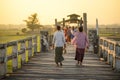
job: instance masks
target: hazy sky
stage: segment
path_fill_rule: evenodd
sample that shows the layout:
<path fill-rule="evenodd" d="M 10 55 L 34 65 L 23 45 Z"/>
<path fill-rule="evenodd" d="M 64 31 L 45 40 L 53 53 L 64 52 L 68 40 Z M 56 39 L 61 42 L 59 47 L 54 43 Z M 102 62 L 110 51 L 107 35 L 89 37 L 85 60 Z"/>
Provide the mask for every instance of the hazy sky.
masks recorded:
<path fill-rule="evenodd" d="M 120 0 L 0 0 L 0 24 L 26 24 L 22 21 L 25 19 L 27 19 L 27 17 L 34 13 L 37 13 L 38 15 L 39 20 L 41 24 L 54 24 L 54 19 L 57 18 L 59 22 L 60 20 L 61 22 L 62 18 L 67 18 L 67 15 L 75 13 L 76 14 L 83 16 L 83 13 L 87 13 L 88 24 L 95 24 L 96 17 L 97 19 L 98 17 L 99 24 L 110 24 L 119 23 L 120 25 Z"/>

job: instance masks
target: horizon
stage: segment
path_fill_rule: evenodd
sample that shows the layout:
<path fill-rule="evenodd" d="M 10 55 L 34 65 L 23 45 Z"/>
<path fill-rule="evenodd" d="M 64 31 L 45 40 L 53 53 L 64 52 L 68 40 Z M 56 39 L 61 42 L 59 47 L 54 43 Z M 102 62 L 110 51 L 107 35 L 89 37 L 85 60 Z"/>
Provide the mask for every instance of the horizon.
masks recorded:
<path fill-rule="evenodd" d="M 26 19 L 32 14 L 37 13 L 38 15 L 39 20 L 42 25 L 50 25 L 54 24 L 55 20 L 56 17 L 58 21 L 62 21 L 63 18 L 67 19 L 67 15 L 72 14 L 77 14 L 81 16 L 83 16 L 83 13 L 87 13 L 87 21 L 89 25 L 95 25 L 96 23 L 96 18 L 97 18 L 100 25 L 120 24 L 120 10 L 119 12 L 120 7 L 119 2 L 120 4 L 120 0 L 43 0 L 45 1 L 41 0 L 1 0 L 0 3 L 0 13 L 1 11 L 0 18 L 0 24 L 24 24 L 26 23 L 22 21 Z"/>
<path fill-rule="evenodd" d="M 7 25 L 5 26 L 12 25 L 27 25 L 25 24 L 0 24 L 1 25 Z M 101 25 L 120 25 L 120 23 L 118 24 L 113 24 L 115 23 L 111 24 L 98 24 Z M 52 24 L 43 24 L 46 25 L 54 25 Z M 87 24 L 90 25 L 97 25 L 95 24 Z"/>

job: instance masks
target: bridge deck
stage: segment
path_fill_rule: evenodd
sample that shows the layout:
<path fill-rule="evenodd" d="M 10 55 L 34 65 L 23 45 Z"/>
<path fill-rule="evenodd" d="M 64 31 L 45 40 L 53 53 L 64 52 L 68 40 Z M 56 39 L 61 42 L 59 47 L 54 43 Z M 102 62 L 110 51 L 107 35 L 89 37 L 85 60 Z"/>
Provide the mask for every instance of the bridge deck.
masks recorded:
<path fill-rule="evenodd" d="M 120 80 L 120 73 L 118 73 L 112 70 L 112 67 L 111 69 L 110 65 L 105 64 L 105 62 L 99 60 L 99 59 L 96 54 L 90 53 L 91 52 L 86 52 L 83 63 L 84 66 L 82 67 L 77 67 L 76 65 L 76 61 L 74 59 L 74 51 L 73 46 L 70 45 L 67 49 L 68 49 L 68 53 L 64 55 L 65 60 L 63 62 L 63 67 L 56 67 L 55 63 L 54 62 L 54 52 L 51 51 L 51 52 L 42 53 L 38 54 L 32 58 L 31 59 L 28 63 L 23 65 L 22 69 L 19 70 L 11 74 L 9 74 L 11 75 L 3 80 Z"/>

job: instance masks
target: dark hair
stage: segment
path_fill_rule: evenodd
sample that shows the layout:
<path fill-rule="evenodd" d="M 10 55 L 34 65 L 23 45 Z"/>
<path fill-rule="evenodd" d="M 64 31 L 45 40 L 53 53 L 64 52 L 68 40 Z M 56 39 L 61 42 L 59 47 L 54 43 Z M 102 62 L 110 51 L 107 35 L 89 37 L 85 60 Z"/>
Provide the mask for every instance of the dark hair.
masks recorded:
<path fill-rule="evenodd" d="M 62 28 L 59 26 L 57 26 L 57 30 L 60 30 Z"/>
<path fill-rule="evenodd" d="M 80 32 L 83 32 L 83 26 L 80 26 L 79 29 Z"/>

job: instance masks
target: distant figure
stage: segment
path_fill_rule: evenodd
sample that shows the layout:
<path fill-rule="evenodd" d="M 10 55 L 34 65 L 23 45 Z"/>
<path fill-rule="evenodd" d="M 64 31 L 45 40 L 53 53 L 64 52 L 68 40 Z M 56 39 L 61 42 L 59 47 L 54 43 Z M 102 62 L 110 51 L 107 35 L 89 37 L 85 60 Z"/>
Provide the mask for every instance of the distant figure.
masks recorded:
<path fill-rule="evenodd" d="M 49 45 L 47 39 L 47 37 L 45 36 L 43 36 L 43 42 L 44 40 L 43 44 L 45 47 L 47 52 L 49 49 Z"/>
<path fill-rule="evenodd" d="M 74 37 L 74 32 L 75 34 L 74 25 L 71 30 L 71 41 Z"/>
<path fill-rule="evenodd" d="M 63 48 L 66 48 L 65 38 L 64 34 L 61 30 L 61 27 L 59 26 L 57 26 L 57 30 L 54 34 L 53 39 L 53 49 L 55 46 L 55 62 L 57 66 L 58 68 L 58 66 L 62 66 L 62 62 L 64 59 L 62 55 L 63 53 Z"/>
<path fill-rule="evenodd" d="M 41 51 L 44 52 L 46 51 L 46 47 L 45 43 L 44 36 L 41 36 Z"/>
<path fill-rule="evenodd" d="M 68 27 L 64 27 L 64 33 L 66 42 L 67 40 L 67 33 Z"/>
<path fill-rule="evenodd" d="M 81 65 L 82 66 L 83 59 L 84 57 L 85 49 L 86 47 L 89 48 L 88 46 L 89 44 L 88 39 L 86 33 L 83 32 L 83 28 L 81 25 L 81 28 L 80 26 L 78 30 L 80 30 L 76 32 L 74 36 L 76 36 L 72 39 L 71 43 L 75 45 L 76 47 L 75 61 L 76 59 L 77 61 L 76 65 Z"/>
<path fill-rule="evenodd" d="M 77 26 L 74 28 L 74 32 L 77 32 L 78 31 L 78 27 Z"/>
<path fill-rule="evenodd" d="M 67 43 L 69 44 L 71 41 L 71 27 L 68 27 L 67 30 L 67 37 L 66 35 L 67 39 Z"/>
<path fill-rule="evenodd" d="M 47 39 L 45 35 L 42 35 L 41 38 L 41 51 L 44 52 L 48 51 L 49 49 L 49 45 Z"/>

